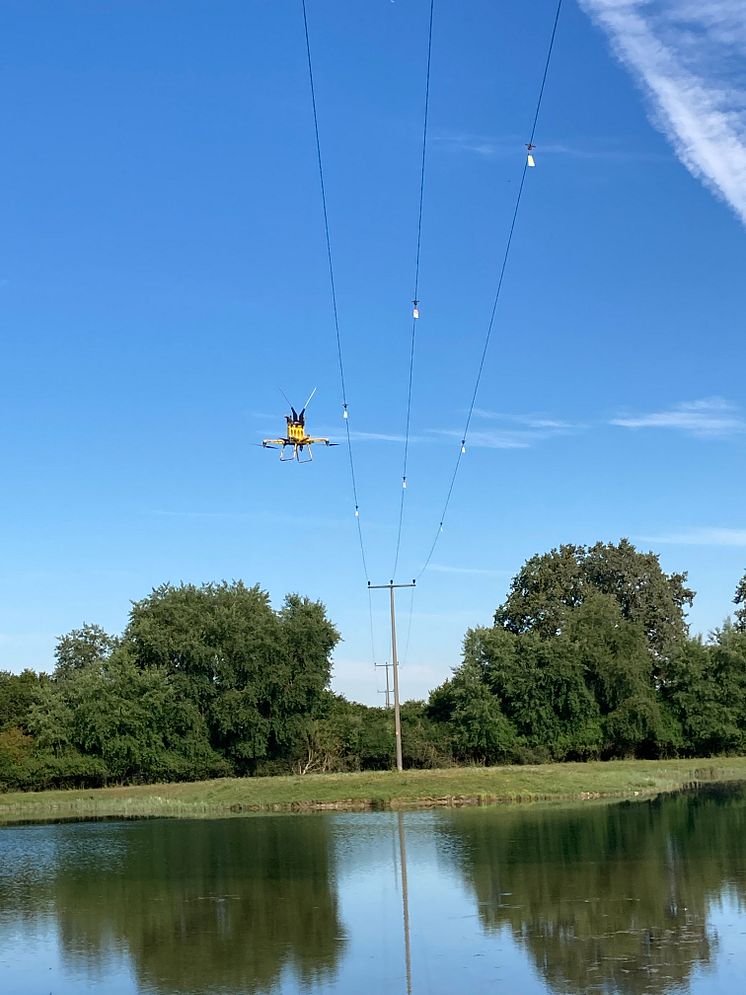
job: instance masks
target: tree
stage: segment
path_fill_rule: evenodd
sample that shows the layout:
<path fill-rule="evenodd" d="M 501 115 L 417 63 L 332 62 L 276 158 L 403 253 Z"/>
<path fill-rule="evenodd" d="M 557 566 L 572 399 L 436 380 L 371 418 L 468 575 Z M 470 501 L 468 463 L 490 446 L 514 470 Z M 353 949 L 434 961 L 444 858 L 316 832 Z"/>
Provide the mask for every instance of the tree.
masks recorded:
<path fill-rule="evenodd" d="M 660 695 L 655 665 L 648 648 L 646 634 L 641 623 L 626 619 L 615 597 L 595 593 L 568 620 L 566 636 L 573 648 L 573 655 L 585 674 L 585 680 L 595 699 L 601 719 L 604 756 L 670 756 L 681 743 L 680 729 Z"/>
<path fill-rule="evenodd" d="M 339 637 L 320 603 L 289 594 L 280 612 L 273 612 L 268 595 L 257 586 L 249 587 L 240 582 L 218 584 L 163 586 L 133 605 L 122 644 L 142 668 L 162 667 L 205 718 L 211 745 L 225 754 L 244 773 L 254 772 L 258 761 L 291 757 L 294 741 L 305 735 L 305 727 L 330 680 L 330 654 Z"/>
<path fill-rule="evenodd" d="M 714 643 L 705 644 L 700 637 L 687 641 L 673 657 L 669 671 L 669 679 L 662 692 L 681 725 L 686 752 L 690 755 L 699 756 L 738 752 L 746 743 L 745 703 L 746 687 L 746 637 L 736 633 L 731 626 L 716 633 Z"/>
<path fill-rule="evenodd" d="M 599 754 L 602 740 L 599 711 L 591 689 L 586 682 L 586 669 L 571 640 L 565 635 L 548 641 L 531 632 L 517 634 L 496 627 L 470 630 L 465 641 L 465 669 L 473 665 L 481 670 L 482 680 L 517 733 L 516 741 L 520 746 L 515 759 L 575 759 Z"/>
<path fill-rule="evenodd" d="M 58 638 L 55 650 L 56 665 L 54 673 L 56 678 L 64 678 L 79 670 L 107 659 L 117 644 L 117 640 L 106 633 L 100 625 L 85 623 L 80 629 L 76 629 Z"/>
<path fill-rule="evenodd" d="M 26 787 L 29 776 L 29 763 L 33 748 L 33 739 L 16 726 L 0 731 L 0 790 Z"/>
<path fill-rule="evenodd" d="M 651 552 L 641 553 L 625 538 L 617 544 L 598 542 L 592 547 L 565 545 L 529 559 L 513 580 L 506 601 L 495 612 L 494 624 L 514 633 L 536 632 L 545 639 L 563 632 L 570 612 L 583 604 L 594 592 L 612 596 L 617 602 L 625 619 L 642 625 L 651 651 L 657 658 L 664 658 L 688 635 L 684 609 L 693 602 L 694 592 L 686 586 L 686 573 L 665 574 L 661 569 L 658 556 Z"/>
<path fill-rule="evenodd" d="M 481 763 L 492 764 L 511 761 L 515 747 L 515 729 L 503 713 L 497 698 L 482 682 L 478 666 L 467 660 L 454 677 L 451 689 L 453 702 L 452 721 L 454 752 L 459 759 Z"/>
<path fill-rule="evenodd" d="M 626 619 L 616 597 L 591 590 L 574 608 L 566 608 L 560 631 L 550 637 L 531 630 L 516 633 L 499 626 L 469 630 L 464 641 L 464 663 L 455 670 L 453 678 L 430 695 L 429 717 L 451 727 L 455 754 L 459 759 L 507 759 L 510 754 L 517 761 L 570 760 L 596 757 L 669 756 L 681 744 L 681 731 L 674 713 L 662 697 L 656 675 L 656 662 L 650 651 L 642 622 Z"/>
<path fill-rule="evenodd" d="M 103 777 L 120 782 L 161 779 L 193 779 L 229 774 L 231 767 L 209 747 L 204 722 L 192 703 L 184 698 L 163 667 L 141 669 L 120 649 L 98 664 L 92 663 L 45 687 L 31 715 L 30 726 L 40 749 L 58 757 L 86 756 L 98 759 Z"/>
<path fill-rule="evenodd" d="M 20 674 L 16 674 L 0 671 L 0 731 L 15 728 L 27 731 L 27 722 L 30 709 L 37 699 L 40 686 L 48 679 L 27 668 Z"/>
<path fill-rule="evenodd" d="M 735 612 L 736 624 L 736 628 L 742 632 L 746 632 L 746 572 L 739 583 L 733 600 L 737 607 Z"/>
<path fill-rule="evenodd" d="M 428 707 L 424 702 L 413 700 L 402 703 L 401 709 L 402 739 L 403 760 L 405 768 L 426 769 L 435 769 L 453 766 L 453 759 L 451 738 L 442 724 L 434 722 L 430 716 Z M 388 709 L 389 727 L 392 722 L 391 713 Z"/>
<path fill-rule="evenodd" d="M 336 629 L 326 616 L 325 609 L 321 603 L 296 594 L 288 594 L 278 615 L 282 652 L 276 659 L 272 673 L 274 698 L 272 735 L 277 751 L 284 755 L 289 755 L 298 741 L 305 741 L 309 725 L 319 710 L 323 693 L 328 686 L 331 677 L 330 656 L 340 637 Z"/>

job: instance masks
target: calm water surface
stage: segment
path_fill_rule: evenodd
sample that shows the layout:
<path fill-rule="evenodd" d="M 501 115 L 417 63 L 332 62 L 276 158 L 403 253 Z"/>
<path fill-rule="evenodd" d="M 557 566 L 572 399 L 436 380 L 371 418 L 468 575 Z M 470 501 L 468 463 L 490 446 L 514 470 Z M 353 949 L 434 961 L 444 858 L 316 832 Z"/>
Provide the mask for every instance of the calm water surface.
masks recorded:
<path fill-rule="evenodd" d="M 490 989 L 525 995 L 552 993 L 737 993 L 746 991 L 746 786 L 728 786 L 651 801 L 589 807 L 528 809 L 490 808 L 458 811 L 237 818 L 232 820 L 112 822 L 0 828 L 0 991 L 5 995 L 79 995 L 90 992 L 135 995 L 272 992 L 399 993 L 467 993 Z"/>

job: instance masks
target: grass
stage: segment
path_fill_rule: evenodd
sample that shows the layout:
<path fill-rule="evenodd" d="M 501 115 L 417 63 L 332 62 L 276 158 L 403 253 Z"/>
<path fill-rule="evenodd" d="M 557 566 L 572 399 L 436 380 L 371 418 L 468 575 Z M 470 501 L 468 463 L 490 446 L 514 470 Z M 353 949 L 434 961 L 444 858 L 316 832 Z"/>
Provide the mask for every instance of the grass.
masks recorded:
<path fill-rule="evenodd" d="M 485 768 L 461 768 L 397 772 L 375 772 L 213 780 L 199 782 L 73 790 L 0 794 L 0 823 L 78 818 L 146 817 L 217 817 L 249 812 L 382 809 L 409 807 L 571 800 L 646 795 L 673 791 L 691 784 L 728 780 L 746 780 L 746 757 L 693 760 L 588 762 Z"/>

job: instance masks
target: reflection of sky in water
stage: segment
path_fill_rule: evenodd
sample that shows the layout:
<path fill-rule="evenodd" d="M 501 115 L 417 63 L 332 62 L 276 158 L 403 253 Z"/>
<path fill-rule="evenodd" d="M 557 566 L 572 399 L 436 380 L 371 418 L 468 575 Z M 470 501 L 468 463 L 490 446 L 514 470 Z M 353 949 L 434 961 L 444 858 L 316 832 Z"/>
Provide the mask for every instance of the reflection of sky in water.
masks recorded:
<path fill-rule="evenodd" d="M 708 910 L 708 921 L 719 940 L 716 964 L 709 968 L 694 967 L 688 995 L 720 995 L 736 995 L 746 990 L 746 906 L 732 888 L 726 887 L 721 894 L 710 903 Z"/>
<path fill-rule="evenodd" d="M 110 995 L 236 995 L 250 992 L 407 993 L 400 827 L 404 831 L 412 992 L 435 995 L 493 989 L 524 995 L 597 992 L 609 995 L 709 995 L 743 991 L 746 972 L 746 795 L 738 788 L 681 797 L 656 802 L 566 809 L 486 809 L 458 812 L 364 813 L 315 816 L 278 816 L 197 822 L 100 823 L 0 829 L 0 991 L 5 995 L 80 995 L 102 991 Z"/>
<path fill-rule="evenodd" d="M 0 942 L 0 973 L 3 995 L 77 995 L 84 992 L 98 992 L 107 995 L 141 995 L 127 956 L 108 956 L 102 961 L 91 961 L 87 966 L 77 963 L 72 967 L 53 925 L 40 925 L 38 929 L 24 927 L 16 933 L 3 933 Z"/>
<path fill-rule="evenodd" d="M 433 830 L 434 812 L 405 813 L 406 847 L 413 992 L 440 993 L 470 992 L 497 983 L 516 993 L 542 993 L 547 990 L 511 936 L 504 930 L 497 936 L 486 937 L 480 927 L 474 901 L 454 863 L 442 855 L 443 848 Z M 335 830 L 340 856 L 338 868 L 342 916 L 350 941 L 332 992 L 406 992 L 405 956 L 397 814 L 386 813 L 377 815 L 359 814 L 343 816 Z"/>

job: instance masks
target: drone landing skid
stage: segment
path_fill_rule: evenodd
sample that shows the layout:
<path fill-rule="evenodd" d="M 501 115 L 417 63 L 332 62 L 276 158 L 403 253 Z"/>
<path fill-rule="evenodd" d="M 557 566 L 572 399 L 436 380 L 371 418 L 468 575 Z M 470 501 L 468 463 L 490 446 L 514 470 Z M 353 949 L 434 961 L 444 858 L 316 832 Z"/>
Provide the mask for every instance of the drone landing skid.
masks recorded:
<path fill-rule="evenodd" d="M 312 449 L 310 445 L 307 446 L 308 452 L 307 456 L 302 456 L 304 446 L 296 444 L 286 444 L 281 447 L 280 457 L 280 461 L 284 462 L 291 461 L 295 461 L 299 463 L 307 463 L 313 461 Z M 285 455 L 285 450 L 287 445 L 292 445 L 292 451 L 291 455 Z"/>

